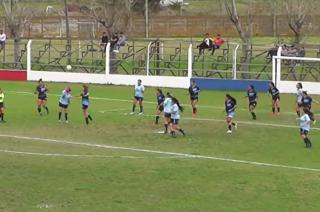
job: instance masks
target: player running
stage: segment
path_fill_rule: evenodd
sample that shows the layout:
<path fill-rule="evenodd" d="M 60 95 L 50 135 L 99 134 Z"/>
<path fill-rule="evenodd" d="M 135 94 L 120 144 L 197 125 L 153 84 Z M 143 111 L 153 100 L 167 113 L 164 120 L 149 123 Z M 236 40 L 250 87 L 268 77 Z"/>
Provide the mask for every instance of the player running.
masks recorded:
<path fill-rule="evenodd" d="M 296 105 L 296 112 L 298 117 L 300 117 L 301 113 L 301 106 L 303 88 L 302 83 L 298 82 L 300 83 L 297 83 L 296 87 L 297 89 L 296 96 L 297 94 Z"/>
<path fill-rule="evenodd" d="M 249 106 L 249 112 L 251 113 L 253 121 L 254 120 L 256 120 L 256 115 L 254 111 L 255 108 L 257 104 L 257 98 L 258 100 L 257 92 L 255 90 L 253 85 L 249 85 L 248 88 L 247 92 L 247 96 L 246 97 L 248 98 Z"/>
<path fill-rule="evenodd" d="M 228 94 L 226 94 L 225 99 L 225 110 L 227 115 L 226 122 L 227 120 L 228 129 L 227 133 L 232 133 L 232 126 L 234 126 L 236 130 L 237 128 L 237 123 L 233 121 L 233 119 L 235 115 L 235 110 L 237 106 L 237 102 L 235 98 Z"/>
<path fill-rule="evenodd" d="M 199 88 L 196 84 L 195 80 L 191 80 L 191 84 L 188 90 L 190 95 L 190 99 L 192 108 L 192 115 L 195 116 L 197 112 L 197 110 L 196 106 L 198 102 L 200 89 Z"/>
<path fill-rule="evenodd" d="M 4 103 L 4 98 L 5 96 L 1 88 L 0 89 L 0 116 L 1 122 L 5 122 L 4 119 L 4 114 L 5 110 Z"/>
<path fill-rule="evenodd" d="M 165 129 L 164 133 L 167 134 L 168 132 L 168 127 L 170 123 L 171 119 L 172 100 L 172 97 L 170 93 L 168 92 L 166 95 L 166 97 L 163 103 L 164 111 L 164 125 Z"/>
<path fill-rule="evenodd" d="M 280 114 L 280 94 L 279 90 L 278 90 L 273 82 L 269 82 L 269 88 L 268 92 L 271 94 L 272 98 L 272 111 L 273 115 L 276 115 L 276 113 L 275 109 L 277 108 L 277 114 Z"/>
<path fill-rule="evenodd" d="M 42 107 L 46 110 L 47 114 L 49 114 L 49 110 L 47 106 L 47 95 L 48 89 L 46 85 L 44 83 L 42 79 L 39 79 L 38 82 L 38 84 L 34 93 L 37 94 L 38 94 L 37 107 L 38 112 L 40 116 L 42 116 L 41 107 Z"/>
<path fill-rule="evenodd" d="M 90 115 L 88 111 L 89 103 L 89 89 L 87 85 L 83 85 L 83 90 L 81 94 L 80 95 L 82 99 L 82 107 L 83 113 L 85 120 L 85 121 L 87 125 L 89 124 L 89 120 L 92 121 L 92 117 Z"/>
<path fill-rule="evenodd" d="M 156 117 L 155 124 L 157 125 L 159 122 L 160 115 L 161 113 L 164 109 L 163 102 L 164 104 L 165 98 L 165 97 L 161 89 L 157 89 L 156 98 L 157 96 L 157 108 Z"/>
<path fill-rule="evenodd" d="M 311 148 L 312 146 L 312 144 L 309 138 L 308 139 L 308 134 L 310 130 L 311 118 L 310 116 L 314 116 L 313 115 L 307 108 L 303 108 L 303 110 L 304 114 L 299 118 L 298 118 L 300 121 L 300 134 L 306 146 L 306 148 Z"/>
<path fill-rule="evenodd" d="M 176 98 L 172 97 L 172 101 L 171 116 L 171 120 L 170 124 L 171 132 L 172 137 L 176 137 L 176 131 L 177 131 L 181 132 L 185 137 L 185 133 L 184 130 L 180 128 L 179 124 L 180 116 L 180 110 L 182 113 L 183 109 L 181 105 L 180 105 L 178 100 Z"/>
<path fill-rule="evenodd" d="M 70 103 L 70 100 L 72 96 L 71 93 L 71 89 L 70 87 L 66 87 L 62 92 L 62 93 L 59 100 L 59 122 L 61 122 L 61 118 L 62 112 L 64 112 L 65 118 L 65 123 L 68 123 L 68 107 Z"/>
<path fill-rule="evenodd" d="M 139 115 L 142 115 L 143 113 L 143 101 L 145 89 L 143 85 L 142 84 L 141 78 L 140 80 L 139 78 L 137 85 L 135 85 L 134 94 L 134 98 L 133 103 L 132 112 L 130 113 L 131 115 L 135 113 L 135 109 L 137 104 L 139 103 L 140 109 Z"/>

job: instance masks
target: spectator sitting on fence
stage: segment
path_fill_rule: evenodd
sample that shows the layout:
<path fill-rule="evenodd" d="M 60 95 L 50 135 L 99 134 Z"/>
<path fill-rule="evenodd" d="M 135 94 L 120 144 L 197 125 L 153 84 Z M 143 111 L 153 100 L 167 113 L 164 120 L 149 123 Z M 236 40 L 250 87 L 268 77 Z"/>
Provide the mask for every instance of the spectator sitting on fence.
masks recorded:
<path fill-rule="evenodd" d="M 0 52 L 4 49 L 6 41 L 6 34 L 2 31 L 4 30 L 0 30 Z"/>
<path fill-rule="evenodd" d="M 119 41 L 119 37 L 117 32 L 111 37 L 110 42 L 110 50 L 116 52 L 117 52 L 116 47 L 117 42 Z"/>
<path fill-rule="evenodd" d="M 103 34 L 101 38 L 101 44 L 100 42 L 101 51 L 104 51 L 105 53 L 106 49 L 106 46 L 109 41 L 109 38 L 106 32 L 103 32 Z"/>
<path fill-rule="evenodd" d="M 205 37 L 200 45 L 197 46 L 198 49 L 199 47 L 199 55 L 204 54 L 204 50 L 207 49 L 208 49 L 212 48 L 213 44 L 213 43 L 209 36 L 209 33 L 207 33 L 206 32 Z"/>
<path fill-rule="evenodd" d="M 124 46 L 125 46 L 126 42 L 126 36 L 122 33 L 124 32 L 120 32 L 119 35 L 119 37 L 115 47 L 114 52 L 118 53 L 121 47 Z"/>
<path fill-rule="evenodd" d="M 215 50 L 220 48 L 224 43 L 226 41 L 220 36 L 222 35 L 218 34 L 217 35 L 213 40 L 212 55 L 214 54 Z"/>

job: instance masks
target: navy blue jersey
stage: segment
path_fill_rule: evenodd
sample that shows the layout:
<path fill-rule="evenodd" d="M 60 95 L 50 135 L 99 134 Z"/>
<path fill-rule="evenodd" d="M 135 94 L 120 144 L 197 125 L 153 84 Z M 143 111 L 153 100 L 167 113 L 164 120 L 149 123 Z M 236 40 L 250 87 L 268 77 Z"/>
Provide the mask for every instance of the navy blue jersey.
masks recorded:
<path fill-rule="evenodd" d="M 157 101 L 158 105 L 162 105 L 165 99 L 165 96 L 163 94 L 159 94 L 158 96 L 157 94 Z"/>
<path fill-rule="evenodd" d="M 250 103 L 258 101 L 257 100 L 257 94 L 255 90 L 251 90 L 250 92 L 248 89 L 247 94 L 247 96 L 249 100 Z"/>
<path fill-rule="evenodd" d="M 280 93 L 278 89 L 275 87 L 271 88 L 270 87 L 268 91 L 272 96 L 273 97 L 278 97 Z"/>
<path fill-rule="evenodd" d="M 38 98 L 43 98 L 47 97 L 47 89 L 45 85 L 44 84 L 40 84 L 36 87 L 36 91 L 38 94 Z"/>
<path fill-rule="evenodd" d="M 190 86 L 189 89 L 189 93 L 191 98 L 198 98 L 199 92 L 200 92 L 200 88 L 199 87 L 195 85 L 196 86 Z"/>
<path fill-rule="evenodd" d="M 301 105 L 304 107 L 306 107 L 311 108 L 312 100 L 313 99 L 309 96 L 303 96 L 301 101 Z"/>
<path fill-rule="evenodd" d="M 83 91 L 81 94 L 82 100 L 82 104 L 85 105 L 89 105 L 89 92 L 87 91 Z"/>
<path fill-rule="evenodd" d="M 227 99 L 229 100 L 225 101 L 225 109 L 227 113 L 234 112 L 237 104 L 235 100 L 231 99 Z"/>

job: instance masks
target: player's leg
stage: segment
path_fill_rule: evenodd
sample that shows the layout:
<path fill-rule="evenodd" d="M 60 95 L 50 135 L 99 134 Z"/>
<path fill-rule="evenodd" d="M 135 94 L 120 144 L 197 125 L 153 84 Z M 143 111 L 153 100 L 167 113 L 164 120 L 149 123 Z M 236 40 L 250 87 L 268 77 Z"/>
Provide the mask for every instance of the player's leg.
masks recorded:
<path fill-rule="evenodd" d="M 42 100 L 42 104 L 41 102 L 43 108 L 46 110 L 47 114 L 49 114 L 49 110 L 47 106 L 47 100 L 46 99 Z"/>

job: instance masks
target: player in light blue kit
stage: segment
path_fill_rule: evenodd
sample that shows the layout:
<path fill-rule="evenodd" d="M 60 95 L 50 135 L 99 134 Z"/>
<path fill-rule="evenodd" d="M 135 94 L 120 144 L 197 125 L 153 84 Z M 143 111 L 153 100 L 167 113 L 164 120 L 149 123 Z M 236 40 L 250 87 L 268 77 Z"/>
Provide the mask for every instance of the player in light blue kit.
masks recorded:
<path fill-rule="evenodd" d="M 178 100 L 176 98 L 172 97 L 172 101 L 171 116 L 171 123 L 170 121 L 171 133 L 172 137 L 176 137 L 176 131 L 177 131 L 181 132 L 183 136 L 185 136 L 185 132 L 184 131 L 179 125 L 180 115 L 180 110 L 182 113 L 183 109 L 180 105 Z"/>
<path fill-rule="evenodd" d="M 130 114 L 134 114 L 135 112 L 136 105 L 139 103 L 140 109 L 139 115 L 142 115 L 143 113 L 143 101 L 145 89 L 143 85 L 142 86 L 142 82 L 139 78 L 137 85 L 135 85 L 134 93 L 134 97 L 132 111 Z"/>
<path fill-rule="evenodd" d="M 299 118 L 298 118 L 300 122 L 300 134 L 305 143 L 307 149 L 312 147 L 312 144 L 308 137 L 308 133 L 310 130 L 311 120 L 312 122 L 311 117 L 312 115 L 308 109 L 309 108 L 303 108 L 303 110 L 304 114 Z"/>
<path fill-rule="evenodd" d="M 61 116 L 63 111 L 65 115 L 65 122 L 68 123 L 68 107 L 70 103 L 70 100 L 72 96 L 71 93 L 71 89 L 72 88 L 68 87 L 63 90 L 59 100 L 59 122 L 61 122 Z"/>
<path fill-rule="evenodd" d="M 165 134 L 168 133 L 168 127 L 170 123 L 171 119 L 171 115 L 172 101 L 172 97 L 170 93 L 168 92 L 166 95 L 166 97 L 163 103 L 164 111 L 164 118 L 165 122 L 164 127 L 165 125 L 165 130 L 164 132 Z"/>

